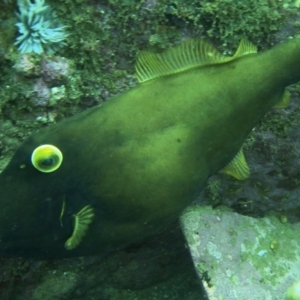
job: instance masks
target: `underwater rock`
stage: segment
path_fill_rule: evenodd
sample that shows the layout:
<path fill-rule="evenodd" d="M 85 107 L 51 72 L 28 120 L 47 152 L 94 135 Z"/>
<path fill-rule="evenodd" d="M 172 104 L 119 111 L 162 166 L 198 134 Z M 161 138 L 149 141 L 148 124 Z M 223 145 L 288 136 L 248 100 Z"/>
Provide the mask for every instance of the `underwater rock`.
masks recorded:
<path fill-rule="evenodd" d="M 197 206 L 188 207 L 181 218 L 181 222 L 197 272 L 202 279 L 207 292 L 210 299 L 249 299 L 282 300 L 289 287 L 300 278 L 300 223 L 291 224 L 282 222 L 273 216 L 257 219 L 240 215 L 231 211 L 227 208 L 221 208 L 213 210 L 209 207 Z"/>
<path fill-rule="evenodd" d="M 65 299 L 80 300 L 92 299 L 111 300 L 151 300 L 155 299 L 190 300 L 200 300 L 203 293 L 201 282 L 197 276 L 180 227 L 176 224 L 175 227 L 140 244 L 136 244 L 124 250 L 113 253 L 107 256 L 95 256 L 38 263 L 19 259 L 6 259 L 1 261 L 3 275 L 0 271 L 0 300 L 6 296 L 14 300 L 46 300 L 50 299 L 61 300 Z M 14 276 L 8 282 L 4 282 L 4 270 L 14 269 Z M 19 264 L 20 268 L 16 269 Z"/>

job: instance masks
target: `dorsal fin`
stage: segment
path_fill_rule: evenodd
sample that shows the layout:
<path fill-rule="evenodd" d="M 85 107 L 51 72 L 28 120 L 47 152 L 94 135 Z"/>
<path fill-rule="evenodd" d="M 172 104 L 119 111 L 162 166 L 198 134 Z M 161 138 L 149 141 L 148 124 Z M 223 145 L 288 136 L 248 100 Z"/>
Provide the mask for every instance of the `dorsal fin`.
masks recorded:
<path fill-rule="evenodd" d="M 136 72 L 136 76 L 139 82 L 144 82 L 159 77 L 177 73 L 196 67 L 202 67 L 210 65 L 225 63 L 233 60 L 248 54 L 256 53 L 257 51 L 255 46 L 246 40 L 242 39 L 234 56 L 231 57 L 223 55 L 210 44 L 200 39 L 187 39 L 180 44 L 159 54 L 146 51 L 141 52 L 138 56 L 135 68 Z"/>
<path fill-rule="evenodd" d="M 254 54 L 257 53 L 257 47 L 247 40 L 246 39 L 242 39 L 240 43 L 236 52 L 232 58 L 232 60 L 236 59 L 243 56 L 250 54 Z"/>

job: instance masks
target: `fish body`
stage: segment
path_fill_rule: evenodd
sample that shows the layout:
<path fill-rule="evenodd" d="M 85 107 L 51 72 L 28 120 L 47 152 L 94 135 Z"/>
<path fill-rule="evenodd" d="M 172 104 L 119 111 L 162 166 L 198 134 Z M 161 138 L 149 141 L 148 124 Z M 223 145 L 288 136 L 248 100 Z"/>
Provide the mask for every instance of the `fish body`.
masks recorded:
<path fill-rule="evenodd" d="M 256 54 L 253 47 L 246 46 L 231 59 L 223 58 L 204 42 L 188 42 L 164 56 L 156 56 L 157 64 L 166 66 L 156 74 L 155 61 L 146 65 L 151 60 L 144 54 L 137 65 L 137 75 L 141 84 L 101 105 L 59 123 L 43 129 L 29 137 L 19 148 L 6 168 L 0 175 L 0 252 L 38 259 L 60 258 L 104 253 L 121 248 L 157 233 L 178 217 L 184 208 L 197 198 L 208 177 L 221 170 L 232 169 L 244 164 L 241 177 L 247 177 L 247 167 L 241 158 L 236 158 L 246 137 L 257 123 L 283 96 L 285 87 L 300 80 L 300 39 L 293 39 L 261 54 Z M 63 158 L 58 168 L 51 172 L 42 172 L 32 165 L 32 152 L 41 145 L 53 145 L 61 151 Z M 175 63 L 185 68 L 168 67 L 169 61 L 176 61 L 176 51 L 191 57 L 195 43 L 199 46 L 201 56 L 208 59 L 195 63 L 182 58 L 183 62 Z M 45 165 L 51 165 L 53 161 L 47 158 Z"/>

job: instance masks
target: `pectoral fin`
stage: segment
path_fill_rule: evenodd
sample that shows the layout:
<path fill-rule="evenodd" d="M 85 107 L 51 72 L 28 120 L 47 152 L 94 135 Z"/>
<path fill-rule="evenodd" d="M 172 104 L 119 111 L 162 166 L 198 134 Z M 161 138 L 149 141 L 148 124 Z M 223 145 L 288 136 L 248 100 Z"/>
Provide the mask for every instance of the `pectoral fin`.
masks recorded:
<path fill-rule="evenodd" d="M 66 241 L 65 246 L 66 250 L 71 250 L 75 248 L 79 245 L 86 233 L 88 229 L 90 224 L 93 220 L 94 216 L 94 209 L 89 205 L 87 205 L 77 213 L 78 214 L 73 215 L 74 219 L 74 228 L 73 233 L 70 238 Z"/>
<path fill-rule="evenodd" d="M 244 180 L 248 178 L 250 174 L 250 170 L 243 153 L 242 149 L 241 149 L 229 164 L 219 172 L 224 173 L 225 173 L 232 176 L 237 179 L 240 180 Z"/>

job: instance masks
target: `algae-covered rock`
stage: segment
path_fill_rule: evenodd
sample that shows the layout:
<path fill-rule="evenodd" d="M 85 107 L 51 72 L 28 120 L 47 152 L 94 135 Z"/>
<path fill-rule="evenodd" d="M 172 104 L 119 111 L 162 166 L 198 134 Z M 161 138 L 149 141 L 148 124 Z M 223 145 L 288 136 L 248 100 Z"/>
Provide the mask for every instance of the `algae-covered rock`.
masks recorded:
<path fill-rule="evenodd" d="M 138 244 L 133 245 L 125 250 L 116 252 L 106 256 L 98 256 L 39 262 L 17 259 L 0 258 L 0 299 L 7 300 L 84 300 L 88 299 L 111 300 L 202 300 L 204 293 L 201 282 L 198 278 L 179 226 L 174 229 L 170 228 L 164 233 Z"/>
<path fill-rule="evenodd" d="M 79 275 L 74 272 L 65 272 L 58 274 L 53 274 L 49 273 L 45 276 L 44 276 L 42 281 L 32 293 L 32 300 L 39 300 L 41 299 L 46 300 L 50 300 L 57 299 L 55 300 L 66 299 L 65 296 L 69 296 L 79 283 Z"/>
<path fill-rule="evenodd" d="M 209 207 L 191 206 L 186 210 L 181 219 L 182 225 L 193 259 L 196 270 L 203 281 L 210 298 L 208 299 L 232 299 L 249 299 L 280 300 L 284 299 L 286 291 L 294 282 L 300 278 L 300 223 L 295 224 L 283 223 L 275 217 L 266 217 L 259 219 L 240 215 L 227 209 L 219 209 L 213 210 Z"/>

